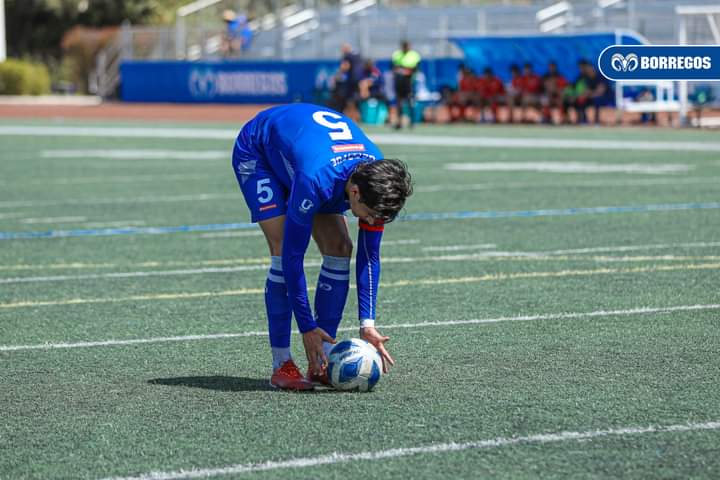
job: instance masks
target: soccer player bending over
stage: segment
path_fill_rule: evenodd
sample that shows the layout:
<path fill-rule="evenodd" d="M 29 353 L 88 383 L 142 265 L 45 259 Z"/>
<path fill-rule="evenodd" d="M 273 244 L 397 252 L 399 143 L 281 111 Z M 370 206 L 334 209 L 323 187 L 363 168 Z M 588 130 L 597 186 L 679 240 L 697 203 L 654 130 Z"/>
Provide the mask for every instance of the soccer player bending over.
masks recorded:
<path fill-rule="evenodd" d="M 318 106 L 298 103 L 270 108 L 260 113 L 242 128 L 233 147 L 233 167 L 251 215 L 252 222 L 258 222 L 268 242 L 272 263 L 266 280 L 265 297 L 273 362 L 272 386 L 292 390 L 309 390 L 316 383 L 329 384 L 326 371 L 328 353 L 332 347 L 343 312 L 349 288 L 350 260 L 353 246 L 344 212 L 349 209 L 359 220 L 356 275 L 361 337 L 376 347 L 381 355 L 385 372 L 394 362 L 384 344 L 389 340 L 375 329 L 376 304 L 380 271 L 380 246 L 384 225 L 395 218 L 412 192 L 411 178 L 405 164 L 399 160 L 383 159 L 383 155 L 352 120 L 334 111 Z M 312 235 L 323 257 L 314 300 L 314 316 L 309 303 L 303 260 Z M 301 374 L 290 354 L 291 318 L 293 313 L 302 336 L 309 367 L 307 378 Z"/>

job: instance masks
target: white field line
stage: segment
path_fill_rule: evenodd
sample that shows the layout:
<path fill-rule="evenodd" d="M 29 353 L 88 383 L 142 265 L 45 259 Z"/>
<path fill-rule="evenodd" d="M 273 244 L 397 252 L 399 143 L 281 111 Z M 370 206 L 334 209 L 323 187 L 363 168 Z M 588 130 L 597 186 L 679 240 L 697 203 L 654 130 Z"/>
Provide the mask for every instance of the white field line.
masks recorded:
<path fill-rule="evenodd" d="M 661 249 L 688 248 L 703 248 L 720 247 L 720 242 L 688 242 L 686 243 L 652 244 L 620 246 L 604 246 L 570 249 L 547 250 L 537 251 L 517 251 L 495 252 L 487 252 L 488 255 L 493 254 L 500 256 L 514 255 L 531 257 L 576 254 L 599 253 L 617 253 Z M 481 249 L 485 248 L 485 244 L 471 244 L 469 245 L 451 245 L 432 247 L 426 247 L 422 249 L 432 248 L 438 250 L 443 249 L 449 251 L 459 251 Z"/>
<path fill-rule="evenodd" d="M 137 227 L 146 225 L 146 222 L 141 220 L 125 220 L 127 221 L 119 220 L 121 221 L 97 222 L 88 222 L 83 224 L 83 227 L 88 228 L 116 228 L 133 227 Z"/>
<path fill-rule="evenodd" d="M 231 152 L 224 150 L 202 150 L 198 151 L 178 150 L 138 149 L 107 149 L 105 150 L 46 150 L 41 153 L 42 158 L 82 159 L 86 158 L 101 159 L 126 159 L 130 160 L 134 159 L 141 160 L 167 159 L 176 160 L 215 160 L 222 159 L 229 160 L 231 157 Z"/>
<path fill-rule="evenodd" d="M 268 260 L 267 256 L 261 257 L 252 257 L 198 261 L 147 261 L 128 264 L 110 263 L 99 263 L 69 262 L 50 264 L 21 264 L 0 266 L 0 270 L 20 271 L 29 270 L 62 269 L 91 269 L 114 268 L 148 268 L 171 267 L 206 266 L 232 265 L 247 264 L 267 264 Z"/>
<path fill-rule="evenodd" d="M 651 179 L 607 181 L 591 181 L 547 183 L 500 182 L 491 184 L 486 183 L 474 184 L 443 184 L 420 186 L 415 187 L 414 191 L 418 193 L 431 193 L 496 190 L 558 188 L 570 188 L 587 186 L 610 187 L 639 186 L 650 186 L 692 184 L 705 184 L 720 185 L 720 178 L 709 178 L 666 179 Z M 173 195 L 160 195 L 133 197 L 39 200 L 28 200 L 0 201 L 0 208 L 14 208 L 65 205 L 106 205 L 148 203 L 165 203 L 228 200 L 241 198 L 239 191 L 235 193 L 208 193 Z M 155 180 L 159 182 L 173 180 L 165 177 L 116 177 L 108 176 L 88 179 L 103 183 L 111 183 L 116 178 L 124 179 L 131 182 Z M 181 179 L 203 179 L 208 178 L 186 175 Z M 73 179 L 67 179 L 70 184 Z M 84 180 L 79 177 L 80 183 Z"/>
<path fill-rule="evenodd" d="M 538 189 L 563 187 L 567 188 L 580 187 L 608 187 L 647 186 L 708 184 L 720 185 L 720 177 L 691 177 L 689 178 L 665 179 L 666 178 L 607 181 L 608 180 L 564 182 L 525 182 L 454 184 L 421 185 L 414 188 L 415 193 L 458 192 L 482 190 Z M 125 175 L 119 176 L 109 175 L 94 177 L 72 177 L 66 178 L 60 177 L 24 182 L 28 185 L 46 185 L 50 184 L 65 185 L 104 183 L 162 183 L 170 181 L 197 180 L 206 180 L 218 177 L 204 174 L 170 174 L 166 175 Z M 184 198 L 174 199 L 172 195 L 167 199 L 157 195 L 158 202 L 188 201 Z M 65 200 L 58 200 L 51 202 L 34 204 L 30 206 L 55 205 Z M 108 199 L 82 199 L 77 201 L 81 203 L 100 200 L 108 202 Z M 117 201 L 112 200 L 111 204 L 116 203 L 120 204 L 129 202 L 122 198 Z M 198 200 L 214 200 L 208 196 L 214 194 L 199 194 L 206 196 Z M 149 203 L 154 201 L 151 197 L 143 201 Z M 0 185 L 8 185 L 11 183 L 0 181 Z M 31 199 L 22 203 L 35 202 Z"/>
<path fill-rule="evenodd" d="M 384 134 L 372 134 L 370 139 L 382 145 L 401 145 L 414 146 L 495 148 L 546 149 L 618 150 L 677 151 L 682 152 L 693 151 L 720 152 L 720 143 L 713 142 L 608 140 L 541 138 L 493 137 L 469 137 L 426 135 Z M 110 127 L 16 126 L 0 126 L 0 136 L 65 137 L 155 138 L 168 138 L 192 140 L 203 139 L 218 139 L 232 141 L 237 137 L 237 129 L 187 128 L 156 128 Z"/>
<path fill-rule="evenodd" d="M 22 217 L 27 214 L 23 213 L 17 212 L 9 212 L 7 213 L 0 213 L 0 220 L 9 219 L 13 219 Z"/>
<path fill-rule="evenodd" d="M 201 139 L 212 139 L 231 140 L 235 138 L 238 132 L 233 129 L 203 129 L 181 128 L 145 128 L 123 127 L 90 127 L 72 126 L 68 127 L 56 126 L 0 126 L 0 135 L 7 136 L 28 136 L 35 137 L 42 136 L 65 137 L 96 137 L 119 138 L 166 138 L 196 140 Z"/>
<path fill-rule="evenodd" d="M 472 450 L 482 450 L 514 446 L 590 440 L 600 438 L 650 434 L 675 433 L 714 430 L 720 429 L 720 421 L 713 422 L 637 427 L 627 427 L 579 432 L 566 431 L 522 436 L 504 437 L 461 443 L 436 443 L 419 446 L 350 453 L 334 452 L 313 457 L 292 458 L 287 460 L 240 464 L 214 468 L 192 468 L 188 470 L 170 471 L 155 471 L 135 476 L 119 477 L 110 477 L 102 480 L 180 480 L 202 478 L 286 469 L 293 471 L 301 468 L 314 467 L 359 461 L 374 461 L 427 454 L 434 454 Z"/>
<path fill-rule="evenodd" d="M 109 175 L 86 177 L 58 177 L 42 179 L 35 179 L 22 183 L 26 185 L 63 185 L 92 184 L 97 183 L 106 184 L 110 183 L 114 184 L 121 183 L 146 183 L 146 182 L 162 184 L 171 181 L 187 181 L 207 180 L 217 178 L 217 175 L 203 174 L 180 174 L 152 175 L 147 174 L 143 175 L 123 175 L 121 176 Z M 9 185 L 14 182 L 0 181 L 0 185 Z"/>
<path fill-rule="evenodd" d="M 247 265 L 227 267 L 210 267 L 189 269 L 115 272 L 91 274 L 20 277 L 0 278 L 0 284 L 8 284 L 75 281 L 106 279 L 116 279 L 150 277 L 175 276 L 223 273 L 232 273 L 246 271 L 268 270 L 269 266 L 266 258 L 262 263 L 254 265 Z M 386 257 L 382 263 L 412 263 L 424 261 L 440 262 L 445 261 L 468 261 L 486 257 L 482 254 L 472 254 L 468 255 L 413 257 Z M 319 267 L 322 263 L 318 261 L 305 261 L 304 267 Z"/>
<path fill-rule="evenodd" d="M 167 262 L 153 261 L 149 261 L 130 264 L 106 263 L 96 263 L 74 262 L 47 264 L 28 264 L 0 265 L 0 271 L 52 270 L 91 269 L 116 268 L 146 268 L 194 266 L 210 266 L 248 264 L 261 264 L 266 265 L 268 260 L 267 257 L 246 257 L 242 258 L 233 258 L 198 261 L 171 261 Z M 382 247 L 390 247 L 420 244 L 420 239 L 402 239 L 398 240 L 393 240 L 383 241 Z M 243 236 L 254 237 L 263 235 L 261 231 L 252 231 L 250 232 L 218 232 L 221 233 L 242 233 L 242 235 L 231 235 L 233 236 Z M 211 234 L 204 234 L 200 237 L 203 237 Z"/>
<path fill-rule="evenodd" d="M 20 219 L 19 222 L 25 224 L 43 224 L 66 223 L 80 223 L 87 222 L 87 217 L 81 216 L 63 216 L 59 217 L 48 217 L 26 218 Z"/>
<path fill-rule="evenodd" d="M 691 177 L 689 178 L 661 178 L 626 180 L 606 180 L 562 182 L 507 182 L 460 184 L 449 184 L 421 185 L 414 188 L 414 192 L 421 193 L 454 192 L 492 190 L 531 189 L 554 188 L 601 187 L 616 187 L 639 186 L 687 185 L 702 184 L 720 185 L 720 177 Z"/>
<path fill-rule="evenodd" d="M 589 261 L 601 263 L 664 262 L 694 261 L 703 262 L 714 262 L 720 260 L 720 255 L 688 256 L 669 255 L 649 256 L 579 256 L 539 255 L 528 252 L 485 252 L 480 254 L 464 255 L 448 255 L 440 257 L 386 257 L 382 263 L 415 263 L 421 261 L 495 261 Z M 144 271 L 116 272 L 100 274 L 65 275 L 26 277 L 14 277 L 0 278 L 0 284 L 7 284 L 76 281 L 98 279 L 129 278 L 165 276 L 175 276 L 222 273 L 233 273 L 243 271 L 263 271 L 270 267 L 265 257 L 256 259 L 242 259 L 223 261 L 217 261 L 217 264 L 239 263 L 252 264 L 243 266 L 185 269 L 158 271 Z M 56 264 L 48 267 L 58 269 L 101 268 L 110 268 L 119 266 L 114 264 Z M 320 266 L 321 260 L 306 261 L 305 266 L 311 268 Z M 142 265 L 151 268 L 162 266 L 152 262 Z M 211 262 L 200 262 L 207 264 Z"/>
<path fill-rule="evenodd" d="M 720 246 L 720 242 L 687 242 L 683 243 L 657 244 L 640 245 L 618 246 L 610 246 L 594 247 L 571 249 L 563 249 L 541 252 L 548 255 L 579 254 L 588 253 L 615 253 L 633 251 L 658 249 L 679 248 L 708 248 Z"/>
<path fill-rule="evenodd" d="M 600 310 L 588 312 L 555 313 L 496 317 L 491 318 L 388 324 L 382 326 L 382 330 L 395 329 L 413 329 L 431 327 L 492 324 L 507 322 L 526 322 L 556 320 L 577 320 L 591 318 L 603 318 L 637 316 L 680 312 L 720 310 L 720 304 L 687 305 L 660 307 L 644 307 L 631 309 L 613 310 Z M 0 345 L 0 352 L 35 350 L 43 350 L 119 346 L 175 342 L 183 342 L 213 340 L 248 337 L 264 337 L 268 335 L 268 331 L 250 331 L 246 332 L 145 338 L 122 340 L 107 340 L 87 342 L 75 342 L 49 343 L 29 345 Z M 358 327 L 343 327 L 338 330 L 344 332 L 356 331 Z"/>
<path fill-rule="evenodd" d="M 382 245 L 383 247 L 388 246 L 394 246 L 413 245 L 421 243 L 422 242 L 418 239 L 402 239 L 398 240 L 384 240 L 382 241 Z"/>
<path fill-rule="evenodd" d="M 259 231 L 229 231 L 221 232 L 203 233 L 198 236 L 201 238 L 224 238 L 247 237 L 256 237 L 264 235 L 262 231 L 258 230 Z"/>
<path fill-rule="evenodd" d="M 144 268 L 233 265 L 244 264 L 267 264 L 267 257 L 248 258 L 234 258 L 197 261 L 172 261 L 168 262 L 150 261 L 130 264 L 73 262 L 49 264 L 26 264 L 0 265 L 0 271 L 16 271 L 58 269 L 90 269 L 113 268 Z M 530 252 L 515 251 L 505 252 L 486 252 L 482 254 L 475 254 L 475 258 L 487 257 L 510 258 L 514 256 L 521 258 L 543 259 L 552 256 L 573 254 L 602 253 L 617 253 L 661 249 L 685 248 L 689 249 L 702 248 L 720 247 L 720 242 L 692 242 L 688 243 L 653 244 L 621 246 L 603 246 L 573 249 L 553 250 Z M 486 244 L 474 244 L 472 245 L 459 245 L 437 246 L 439 248 L 455 251 L 483 249 Z M 421 243 L 419 239 L 403 239 L 399 240 L 382 241 L 382 246 L 408 245 Z M 610 261 L 638 261 L 639 257 L 618 257 L 614 258 L 604 257 Z M 671 259 L 668 255 L 651 257 L 647 260 L 664 260 Z M 688 259 L 688 257 L 672 255 L 673 259 Z M 256 235 L 260 235 L 255 232 L 239 232 Z M 386 263 L 390 257 L 386 257 L 381 260 Z"/>
<path fill-rule="evenodd" d="M 423 286 L 469 284 L 518 280 L 528 280 L 554 278 L 564 278 L 601 275 L 632 274 L 683 271 L 720 270 L 720 263 L 707 263 L 695 264 L 645 266 L 626 268 L 602 268 L 535 272 L 492 273 L 476 276 L 452 277 L 442 277 L 414 280 L 401 280 L 379 284 L 384 288 L 391 288 L 413 286 Z M 264 294 L 264 288 L 243 288 L 234 290 L 194 292 L 154 293 L 120 297 L 72 298 L 54 300 L 28 300 L 5 303 L 0 303 L 0 309 L 9 309 L 77 305 L 104 304 L 130 302 L 173 300 L 183 300 L 231 297 L 247 295 Z M 314 291 L 314 287 L 308 287 L 308 291 Z"/>
<path fill-rule="evenodd" d="M 455 171 L 514 172 L 523 171 L 558 173 L 624 173 L 661 175 L 687 172 L 695 167 L 686 164 L 618 163 L 574 162 L 490 162 L 474 163 L 470 162 L 458 163 L 447 163 L 445 169 Z"/>
<path fill-rule="evenodd" d="M 64 205 L 110 205 L 121 204 L 154 203 L 195 202 L 200 201 L 238 199 L 242 199 L 241 194 L 238 190 L 238 193 L 212 193 L 192 194 L 157 196 L 159 195 L 131 197 L 103 198 L 85 198 L 49 200 L 30 200 L 4 201 L 0 202 L 0 208 L 9 208 L 32 207 Z"/>
<path fill-rule="evenodd" d="M 261 264 L 259 265 L 250 265 L 231 267 L 222 267 L 190 269 L 170 270 L 146 271 L 122 272 L 116 272 L 93 274 L 45 276 L 31 277 L 0 278 L 0 284 L 36 283 L 41 282 L 57 282 L 86 280 L 109 279 L 139 278 L 141 277 L 176 276 L 221 273 L 232 273 L 244 271 L 268 270 L 270 264 Z M 320 266 L 320 262 L 311 262 L 304 265 L 307 267 L 315 267 Z"/>
<path fill-rule="evenodd" d="M 233 231 L 221 232 L 203 233 L 198 236 L 201 238 L 224 238 L 247 237 L 261 237 L 264 235 L 262 231 L 258 230 L 256 231 Z M 383 247 L 388 246 L 406 245 L 419 243 L 419 240 L 397 240 L 395 241 L 391 240 L 382 242 Z M 2 270 L 1 265 L 0 270 Z"/>
<path fill-rule="evenodd" d="M 460 137 L 425 135 L 377 134 L 371 136 L 372 140 L 383 145 L 394 145 L 448 147 L 507 148 L 530 149 L 535 150 L 542 149 L 619 150 L 626 151 L 630 150 L 643 151 L 677 151 L 681 152 L 694 151 L 720 151 L 720 143 L 701 142 L 645 141 L 615 140 L 571 139 L 541 138 L 525 138 L 477 137 Z"/>
<path fill-rule="evenodd" d="M 472 245 L 459 245 L 439 246 L 435 246 L 423 247 L 421 251 L 452 251 L 473 250 L 493 249 L 497 246 L 494 244 L 474 244 Z"/>
<path fill-rule="evenodd" d="M 658 257 L 621 258 L 591 257 L 570 258 L 531 252 L 513 252 L 490 251 L 472 254 L 446 255 L 413 257 L 386 257 L 381 261 L 385 264 L 435 262 L 464 262 L 500 259 L 525 260 L 579 260 L 629 262 L 661 260 L 659 261 L 712 261 L 719 260 L 719 256 L 687 257 L 672 257 L 668 258 Z M 165 270 L 152 270 L 69 275 L 35 276 L 0 278 L 0 284 L 11 284 L 78 281 L 89 280 L 176 276 L 212 274 L 223 274 L 250 271 L 268 270 L 269 266 L 266 260 L 259 264 L 224 267 L 208 267 L 187 269 Z M 313 268 L 321 265 L 321 261 L 306 261 L 304 266 Z M 472 246 L 458 246 L 454 250 L 467 249 Z M 445 251 L 444 247 L 439 251 Z"/>

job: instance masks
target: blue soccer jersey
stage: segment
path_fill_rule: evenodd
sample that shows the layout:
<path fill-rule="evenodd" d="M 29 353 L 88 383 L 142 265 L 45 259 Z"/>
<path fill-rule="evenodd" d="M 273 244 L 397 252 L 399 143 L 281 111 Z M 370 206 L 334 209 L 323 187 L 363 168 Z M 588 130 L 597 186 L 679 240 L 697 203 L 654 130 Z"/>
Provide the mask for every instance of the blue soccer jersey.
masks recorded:
<path fill-rule="evenodd" d="M 300 331 L 304 333 L 317 327 L 309 306 L 303 261 L 311 236 L 314 215 L 320 213 L 341 213 L 350 208 L 344 188 L 356 165 L 362 162 L 371 162 L 383 158 L 382 153 L 351 119 L 332 110 L 314 105 L 298 103 L 274 107 L 262 112 L 244 126 L 237 138 L 233 154 L 233 166 L 254 223 L 286 214 L 282 256 L 282 263 L 289 299 Z M 372 226 L 360 222 L 357 274 L 360 317 L 367 325 L 374 321 L 380 267 L 379 254 L 382 226 Z"/>

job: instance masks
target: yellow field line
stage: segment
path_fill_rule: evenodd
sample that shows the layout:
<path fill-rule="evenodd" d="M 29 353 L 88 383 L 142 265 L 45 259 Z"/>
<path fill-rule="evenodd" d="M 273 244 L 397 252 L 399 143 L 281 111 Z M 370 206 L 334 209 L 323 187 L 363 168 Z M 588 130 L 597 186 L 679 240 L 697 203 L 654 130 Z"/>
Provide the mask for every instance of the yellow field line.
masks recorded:
<path fill-rule="evenodd" d="M 662 265 L 628 268 L 608 268 L 577 270 L 566 270 L 550 272 L 532 272 L 496 273 L 479 276 L 470 276 L 451 278 L 437 278 L 417 280 L 404 280 L 382 283 L 381 288 L 395 287 L 458 284 L 462 284 L 521 279 L 554 278 L 615 274 L 629 274 L 674 271 L 705 270 L 715 270 L 720 269 L 720 263 L 707 263 L 705 264 Z M 7 303 L 0 303 L 0 309 L 6 309 L 30 307 L 77 305 L 87 304 L 112 303 L 136 301 L 175 300 L 234 296 L 265 293 L 263 288 L 252 288 L 211 292 L 187 292 L 156 294 L 137 295 L 126 297 L 86 298 L 40 301 L 27 301 Z"/>

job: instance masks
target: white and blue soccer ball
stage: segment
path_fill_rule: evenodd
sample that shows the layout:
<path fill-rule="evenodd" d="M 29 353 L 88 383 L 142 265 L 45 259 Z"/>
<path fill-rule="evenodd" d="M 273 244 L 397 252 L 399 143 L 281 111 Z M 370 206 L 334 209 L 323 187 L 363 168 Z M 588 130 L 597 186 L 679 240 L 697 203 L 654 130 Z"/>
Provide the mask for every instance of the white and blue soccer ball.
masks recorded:
<path fill-rule="evenodd" d="M 339 390 L 358 390 L 362 392 L 370 391 L 380 379 L 382 374 L 382 360 L 374 346 L 364 340 L 354 338 L 339 342 L 332 349 L 329 356 L 328 375 L 332 386 Z"/>

